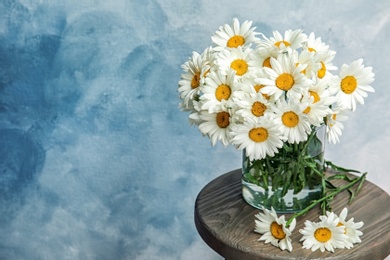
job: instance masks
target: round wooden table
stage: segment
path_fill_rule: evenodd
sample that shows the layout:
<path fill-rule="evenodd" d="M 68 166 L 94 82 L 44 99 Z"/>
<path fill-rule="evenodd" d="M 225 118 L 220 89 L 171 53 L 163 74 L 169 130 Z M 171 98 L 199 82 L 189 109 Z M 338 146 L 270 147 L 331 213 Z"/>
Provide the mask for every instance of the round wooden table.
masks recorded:
<path fill-rule="evenodd" d="M 354 245 L 353 249 L 336 249 L 334 253 L 326 251 L 322 253 L 318 250 L 314 252 L 303 248 L 300 241 L 301 235 L 298 230 L 303 228 L 305 219 L 317 222 L 320 212 L 319 207 L 315 207 L 304 216 L 298 218 L 296 227 L 292 235 L 293 252 L 283 251 L 276 247 L 258 240 L 261 235 L 254 232 L 255 224 L 255 216 L 259 211 L 245 202 L 241 195 L 241 170 L 239 169 L 227 173 L 213 180 L 203 188 L 196 199 L 194 216 L 197 230 L 204 241 L 215 251 L 227 259 L 235 260 L 254 259 L 334 259 L 344 260 L 348 259 L 379 260 L 386 258 L 390 253 L 390 196 L 377 186 L 366 180 L 359 194 L 349 206 L 348 203 L 349 196 L 347 192 L 340 193 L 331 204 L 335 213 L 339 214 L 344 207 L 348 208 L 347 220 L 354 217 L 355 222 L 364 221 L 364 226 L 360 229 L 364 234 L 360 237 L 362 242 Z M 285 214 L 287 220 L 290 214 Z"/>

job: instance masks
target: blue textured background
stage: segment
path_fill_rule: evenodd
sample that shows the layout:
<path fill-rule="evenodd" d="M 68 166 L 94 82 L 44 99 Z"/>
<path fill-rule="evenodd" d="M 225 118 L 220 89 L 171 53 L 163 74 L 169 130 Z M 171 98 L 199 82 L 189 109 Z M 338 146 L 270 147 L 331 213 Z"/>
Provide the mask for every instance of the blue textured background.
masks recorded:
<path fill-rule="evenodd" d="M 340 66 L 362 57 L 366 66 L 373 66 L 377 77 L 373 85 L 376 90 L 347 122 L 340 144 L 327 146 L 327 158 L 338 164 L 369 172 L 368 179 L 390 193 L 388 149 L 390 145 L 389 60 L 390 46 L 390 2 L 385 0 L 370 2 L 365 0 L 343 1 L 222 1 L 126 0 L 96 1 L 89 0 L 67 1 L 0 0 L 0 259 L 222 259 L 203 243 L 196 231 L 193 221 L 193 207 L 196 196 L 203 186 L 220 174 L 240 167 L 240 153 L 232 148 L 211 147 L 209 139 L 202 137 L 198 129 L 188 126 L 187 114 L 179 111 L 177 85 L 181 72 L 180 66 L 191 54 L 193 50 L 200 52 L 211 43 L 211 36 L 219 27 L 237 17 L 241 20 L 253 20 L 257 30 L 270 35 L 272 30 L 303 29 L 307 33 L 313 31 L 336 51 L 335 65 Z"/>

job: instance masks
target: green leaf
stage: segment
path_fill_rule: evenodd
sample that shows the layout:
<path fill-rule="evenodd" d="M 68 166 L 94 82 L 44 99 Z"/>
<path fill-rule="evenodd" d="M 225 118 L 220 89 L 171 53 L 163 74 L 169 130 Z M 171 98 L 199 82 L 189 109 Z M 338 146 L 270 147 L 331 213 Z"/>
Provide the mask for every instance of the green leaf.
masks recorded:
<path fill-rule="evenodd" d="M 331 189 L 335 189 L 336 191 L 337 187 L 330 182 L 331 181 L 325 180 L 326 186 L 326 188 Z"/>
<path fill-rule="evenodd" d="M 292 172 L 291 171 L 287 171 L 284 175 L 283 177 L 284 177 L 283 179 L 284 183 L 282 191 L 282 196 L 285 196 L 290 186 L 291 182 L 290 182 L 292 174 Z M 294 188 L 295 187 L 295 183 L 293 183 Z"/>
<path fill-rule="evenodd" d="M 292 146 L 291 148 L 287 143 L 284 143 L 283 148 L 286 152 L 292 152 L 293 150 Z"/>
<path fill-rule="evenodd" d="M 328 177 L 327 176 L 327 180 L 341 179 L 346 181 L 350 182 L 353 180 L 351 179 L 345 174 L 335 174 L 333 175 L 332 175 Z"/>
<path fill-rule="evenodd" d="M 352 191 L 354 190 L 348 189 L 348 191 L 350 194 L 350 198 L 348 202 L 348 204 L 350 204 L 354 198 L 355 197 L 355 193 Z"/>
<path fill-rule="evenodd" d="M 356 170 L 344 168 L 336 165 L 334 164 L 330 161 L 325 161 L 325 165 L 326 163 L 327 167 L 329 167 L 337 171 L 348 172 L 360 173 L 361 172 Z"/>
<path fill-rule="evenodd" d="M 362 179 L 359 184 L 357 188 L 356 193 L 357 195 L 359 193 L 362 187 L 365 180 L 365 175 L 366 177 L 367 172 L 365 172 L 362 177 Z"/>

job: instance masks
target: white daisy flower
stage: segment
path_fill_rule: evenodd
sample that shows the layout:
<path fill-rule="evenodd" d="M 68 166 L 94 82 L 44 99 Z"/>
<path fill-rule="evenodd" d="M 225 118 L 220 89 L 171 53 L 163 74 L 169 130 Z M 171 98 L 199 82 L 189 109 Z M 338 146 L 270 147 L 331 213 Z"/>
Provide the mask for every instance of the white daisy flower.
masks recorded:
<path fill-rule="evenodd" d="M 263 116 L 261 119 L 257 120 L 248 117 L 244 123 L 235 125 L 231 130 L 231 137 L 232 135 L 231 143 L 237 147 L 237 149 L 241 150 L 246 149 L 246 154 L 251 160 L 264 159 L 267 155 L 274 156 L 283 145 L 283 143 L 280 137 L 279 125 L 272 120 Z"/>
<path fill-rule="evenodd" d="M 255 69 L 256 70 L 262 69 L 264 67 L 272 68 L 270 61 L 271 57 L 276 58 L 278 58 L 277 57 L 279 53 L 278 49 L 270 48 L 259 47 L 252 51 L 251 56 L 251 60 L 249 61 L 249 65 L 250 67 Z"/>
<path fill-rule="evenodd" d="M 235 102 L 237 105 L 238 109 L 236 113 L 244 118 L 252 117 L 257 118 L 264 116 L 270 105 L 267 99 L 260 93 L 253 93 L 249 94 L 243 91 L 237 91 L 237 99 L 236 97 Z"/>
<path fill-rule="evenodd" d="M 180 93 L 180 97 L 182 100 L 182 104 L 180 105 L 183 110 L 192 110 L 191 102 L 194 98 L 200 94 L 201 90 L 200 85 L 201 87 L 201 81 L 202 69 L 205 70 L 204 62 L 201 55 L 197 52 L 193 52 L 192 57 L 186 62 L 181 66 L 184 72 L 181 76 L 181 80 L 179 81 L 179 85 L 178 90 Z"/>
<path fill-rule="evenodd" d="M 207 75 L 205 84 L 203 87 L 203 95 L 199 98 L 203 104 L 201 108 L 207 110 L 211 113 L 217 110 L 219 110 L 226 106 L 227 107 L 232 106 L 232 99 L 234 91 L 235 91 L 236 85 L 234 81 L 235 74 L 233 71 L 229 71 L 228 75 L 224 75 L 219 72 L 221 71 L 216 72 L 212 71 Z"/>
<path fill-rule="evenodd" d="M 303 113 L 307 115 L 309 123 L 312 125 L 319 127 L 324 121 L 324 119 L 328 114 L 332 112 L 332 111 L 326 104 L 325 106 L 323 102 L 317 100 L 317 95 L 316 93 L 312 91 L 308 91 L 307 94 L 303 95 L 301 102 L 307 104 L 307 106 L 304 110 Z"/>
<path fill-rule="evenodd" d="M 315 62 L 315 57 L 314 59 L 315 54 L 306 50 L 304 50 L 300 52 L 294 51 L 292 53 L 293 56 L 295 61 L 295 65 L 301 64 L 302 65 L 302 69 L 301 73 L 305 75 L 308 78 L 312 78 L 317 72 L 320 68 L 321 67 L 320 63 Z"/>
<path fill-rule="evenodd" d="M 308 116 L 304 112 L 304 108 L 305 110 L 308 104 L 302 103 L 296 103 L 290 100 L 288 102 L 283 99 L 277 101 L 277 105 L 273 109 L 275 115 L 276 121 L 280 124 L 280 128 L 282 133 L 283 139 L 290 143 L 298 143 L 307 140 L 308 135 L 311 131 L 310 122 L 309 124 Z"/>
<path fill-rule="evenodd" d="M 335 56 L 336 52 L 330 50 L 326 52 L 316 53 L 314 57 L 316 62 L 319 63 L 319 68 L 317 72 L 317 77 L 320 79 L 332 79 L 334 75 L 330 72 L 337 70 L 337 69 L 336 65 L 335 67 L 332 62 Z"/>
<path fill-rule="evenodd" d="M 200 118 L 200 114 L 201 108 L 200 109 L 201 103 L 195 100 L 191 103 L 193 103 L 193 109 L 190 114 L 189 117 L 189 124 L 191 125 L 193 125 L 200 126 L 198 125 L 204 121 Z"/>
<path fill-rule="evenodd" d="M 337 85 L 333 86 L 337 89 L 336 96 L 340 101 L 340 105 L 345 108 L 354 111 L 356 110 L 356 102 L 357 102 L 363 105 L 364 103 L 364 98 L 367 97 L 367 92 L 375 92 L 374 88 L 368 85 L 374 81 L 374 74 L 372 71 L 372 67 L 364 67 L 363 62 L 363 58 L 353 62 L 349 65 L 343 64 L 340 70 L 340 75 L 337 82 Z"/>
<path fill-rule="evenodd" d="M 261 92 L 261 89 L 265 86 L 256 82 L 257 77 L 258 78 L 265 78 L 266 76 L 265 72 L 262 70 L 257 70 L 253 72 L 252 72 L 250 77 L 244 78 L 243 78 L 241 82 L 236 85 L 236 90 L 237 88 L 238 92 L 243 92 L 249 94 L 255 94 L 259 93 L 260 94 L 267 100 L 271 102 L 274 100 L 268 95 Z"/>
<path fill-rule="evenodd" d="M 314 97 L 314 103 L 322 103 L 325 105 L 329 106 L 335 103 L 337 100 L 332 94 L 329 89 L 329 85 L 327 80 L 316 79 L 313 81 L 313 85 L 310 85 L 308 89 L 309 93 Z"/>
<path fill-rule="evenodd" d="M 347 114 L 349 110 L 334 109 L 332 113 L 327 116 L 326 123 L 326 132 L 327 140 L 331 143 L 335 144 L 340 142 L 339 138 L 342 134 L 342 130 L 344 129 L 344 124 L 343 126 L 342 122 L 347 120 L 348 118 Z"/>
<path fill-rule="evenodd" d="M 301 100 L 301 104 L 306 102 L 308 105 L 303 112 L 307 114 L 310 124 L 316 126 L 320 126 L 324 121 L 327 116 L 333 112 L 329 107 L 331 104 L 335 102 L 335 98 L 331 97 L 329 91 L 326 89 L 327 85 L 325 81 L 319 80 L 314 85 L 310 86 L 308 91 Z"/>
<path fill-rule="evenodd" d="M 305 221 L 305 227 L 298 231 L 303 235 L 300 241 L 303 241 L 303 248 L 308 249 L 315 251 L 319 248 L 321 252 L 327 251 L 334 252 L 335 248 L 344 248 L 344 240 L 346 239 L 346 235 L 344 233 L 344 227 L 338 226 L 339 218 L 333 213 L 329 213 L 329 215 L 320 217 L 321 222 L 314 223 L 308 220 Z"/>
<path fill-rule="evenodd" d="M 255 79 L 256 82 L 265 86 L 265 87 L 261 89 L 261 92 L 268 95 L 274 95 L 275 99 L 279 99 L 286 92 L 288 98 L 300 98 L 301 96 L 306 90 L 311 82 L 311 80 L 307 79 L 301 72 L 303 69 L 301 65 L 296 66 L 294 60 L 286 55 L 280 55 L 277 59 L 271 58 L 272 69 L 265 67 L 264 70 L 268 77 Z"/>
<path fill-rule="evenodd" d="M 233 49 L 225 49 L 219 52 L 218 56 L 216 60 L 216 63 L 219 67 L 221 74 L 226 75 L 232 70 L 235 72 L 235 78 L 238 79 L 249 75 L 250 68 L 248 64 L 250 60 L 250 54 L 252 49 L 248 48 L 244 50 L 240 47 Z"/>
<path fill-rule="evenodd" d="M 201 55 L 203 60 L 202 69 L 200 75 L 201 77 L 200 84 L 203 85 L 205 84 L 205 80 L 208 74 L 211 70 L 214 65 L 215 61 L 215 52 L 212 47 L 208 47 L 203 51 Z"/>
<path fill-rule="evenodd" d="M 230 141 L 230 134 L 229 134 L 231 126 L 231 114 L 227 110 L 223 110 L 216 112 L 211 113 L 205 110 L 200 112 L 199 116 L 202 121 L 199 125 L 199 130 L 210 138 L 213 146 L 215 146 L 218 141 L 221 141 L 224 146 L 228 145 Z"/>
<path fill-rule="evenodd" d="M 360 230 L 357 229 L 361 228 L 364 224 L 363 222 L 359 222 L 355 223 L 353 218 L 352 218 L 347 221 L 346 218 L 348 213 L 348 209 L 344 208 L 341 212 L 339 216 L 339 221 L 338 225 L 344 227 L 344 233 L 346 234 L 347 238 L 345 241 L 345 247 L 348 249 L 352 248 L 354 243 L 360 243 L 361 241 L 360 236 L 364 235 L 363 234 Z M 326 213 L 329 214 L 329 212 Z"/>
<path fill-rule="evenodd" d="M 220 50 L 227 47 L 230 48 L 236 48 L 242 46 L 248 45 L 259 40 L 255 35 L 259 34 L 253 31 L 257 28 L 252 27 L 252 21 L 244 21 L 240 27 L 240 21 L 236 18 L 234 18 L 231 27 L 228 23 L 223 26 L 220 26 L 218 31 L 211 37 L 212 41 L 217 45 L 216 50 Z"/>
<path fill-rule="evenodd" d="M 329 50 L 329 46 L 322 42 L 321 37 L 318 37 L 316 38 L 314 33 L 312 32 L 308 35 L 307 41 L 304 45 L 304 49 L 308 50 L 309 52 L 320 53 L 325 53 Z"/>
<path fill-rule="evenodd" d="M 266 36 L 264 42 L 262 42 L 262 45 L 267 48 L 272 47 L 276 48 L 283 52 L 288 51 L 288 49 L 293 50 L 300 48 L 305 41 L 306 43 L 307 37 L 308 36 L 304 34 L 302 30 L 296 30 L 294 31 L 290 30 L 286 30 L 283 37 L 280 32 L 276 31 L 273 31 L 273 37 L 267 38 Z"/>
<path fill-rule="evenodd" d="M 261 241 L 265 241 L 265 243 L 270 243 L 275 246 L 278 247 L 282 250 L 287 250 L 291 252 L 293 248 L 292 249 L 292 244 L 290 236 L 296 225 L 296 221 L 294 218 L 289 227 L 286 227 L 286 223 L 285 216 L 278 217 L 274 209 L 272 207 L 270 211 L 263 208 L 263 213 L 259 213 L 254 216 L 256 217 L 255 224 L 255 229 L 254 231 L 263 235 L 257 240 Z"/>

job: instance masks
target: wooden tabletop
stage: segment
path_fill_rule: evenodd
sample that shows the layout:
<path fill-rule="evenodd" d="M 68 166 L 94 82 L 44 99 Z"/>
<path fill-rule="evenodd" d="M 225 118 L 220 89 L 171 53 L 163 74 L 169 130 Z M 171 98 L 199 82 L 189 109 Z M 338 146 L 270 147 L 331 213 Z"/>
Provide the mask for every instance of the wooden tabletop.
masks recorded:
<path fill-rule="evenodd" d="M 195 203 L 195 222 L 197 230 L 204 241 L 215 251 L 227 259 L 235 260 L 256 259 L 334 259 L 344 260 L 348 259 L 359 260 L 381 260 L 390 254 L 390 196 L 377 186 L 366 180 L 361 191 L 352 203 L 348 205 L 349 196 L 347 192 L 339 194 L 331 204 L 335 213 L 339 214 L 344 207 L 348 208 L 347 220 L 354 217 L 355 222 L 364 221 L 364 226 L 360 229 L 364 234 L 360 237 L 362 242 L 354 245 L 353 249 L 336 249 L 334 253 L 326 252 L 322 253 L 318 250 L 314 252 L 303 248 L 299 240 L 302 236 L 297 230 L 304 228 L 304 220 L 310 220 L 317 223 L 320 212 L 319 207 L 315 207 L 304 216 L 297 219 L 297 224 L 291 237 L 293 246 L 293 252 L 282 251 L 278 248 L 258 240 L 261 235 L 254 232 L 255 224 L 255 216 L 259 211 L 245 202 L 241 195 L 241 170 L 237 169 L 220 176 L 209 183 L 200 192 Z M 286 220 L 290 215 L 286 213 Z"/>

